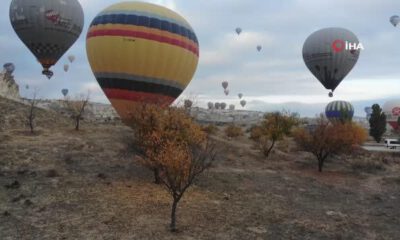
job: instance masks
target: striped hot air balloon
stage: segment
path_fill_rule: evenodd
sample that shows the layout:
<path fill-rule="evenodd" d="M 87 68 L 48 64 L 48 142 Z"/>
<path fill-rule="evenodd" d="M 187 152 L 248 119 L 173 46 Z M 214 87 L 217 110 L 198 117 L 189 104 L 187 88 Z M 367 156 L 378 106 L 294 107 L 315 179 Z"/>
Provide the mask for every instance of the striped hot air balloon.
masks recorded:
<path fill-rule="evenodd" d="M 354 108 L 351 103 L 350 103 L 346 101 L 333 101 L 328 104 L 325 109 L 325 114 L 329 121 L 333 123 L 341 122 L 343 123 L 349 121 L 351 121 L 354 115 Z"/>
<path fill-rule="evenodd" d="M 180 95 L 192 79 L 198 64 L 199 52 L 199 46 L 197 38 L 189 23 L 182 17 L 169 9 L 154 4 L 139 2 L 125 2 L 112 5 L 97 15 L 90 25 L 87 35 L 86 46 L 88 58 L 93 72 L 100 86 L 122 119 L 128 117 L 132 104 L 139 102 L 157 104 L 161 106 L 168 106 Z"/>

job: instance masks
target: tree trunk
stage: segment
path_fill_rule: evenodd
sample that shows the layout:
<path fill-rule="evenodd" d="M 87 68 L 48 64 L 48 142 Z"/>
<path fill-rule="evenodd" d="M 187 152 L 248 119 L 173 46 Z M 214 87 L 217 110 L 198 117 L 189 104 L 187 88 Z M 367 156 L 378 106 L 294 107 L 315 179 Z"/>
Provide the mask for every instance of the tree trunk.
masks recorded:
<path fill-rule="evenodd" d="M 79 131 L 80 119 L 80 117 L 77 117 L 76 120 L 76 125 L 75 130 L 78 131 Z"/>
<path fill-rule="evenodd" d="M 30 131 L 32 135 L 34 132 L 33 120 L 32 117 L 30 117 L 29 121 Z"/>
<path fill-rule="evenodd" d="M 318 160 L 318 171 L 321 172 L 322 172 L 323 165 L 324 161 L 324 159 L 320 158 Z"/>
<path fill-rule="evenodd" d="M 170 231 L 172 232 L 176 232 L 177 231 L 176 224 L 176 213 L 177 205 L 179 201 L 178 199 L 174 198 L 172 206 L 171 215 Z"/>
<path fill-rule="evenodd" d="M 158 170 L 158 168 L 154 168 L 153 170 L 154 174 L 154 183 L 157 184 L 161 184 L 162 182 L 160 178 L 159 168 Z"/>
<path fill-rule="evenodd" d="M 276 141 L 273 140 L 271 146 L 267 149 L 266 150 L 265 152 L 264 150 L 264 155 L 267 159 L 274 146 Z"/>

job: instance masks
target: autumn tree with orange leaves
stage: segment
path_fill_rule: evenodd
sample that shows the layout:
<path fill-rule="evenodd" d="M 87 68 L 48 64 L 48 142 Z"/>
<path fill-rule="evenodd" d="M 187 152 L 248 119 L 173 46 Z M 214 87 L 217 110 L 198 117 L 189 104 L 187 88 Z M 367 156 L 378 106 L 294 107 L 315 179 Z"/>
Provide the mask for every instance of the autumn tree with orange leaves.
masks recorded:
<path fill-rule="evenodd" d="M 317 159 L 319 172 L 322 172 L 323 166 L 326 159 L 333 155 L 349 153 L 366 141 L 367 137 L 367 132 L 361 127 L 351 122 L 331 124 L 322 114 L 317 121 L 316 126 L 312 129 L 308 130 L 304 129 L 298 129 L 294 135 L 295 140 L 300 148 L 305 151 L 313 154 Z"/>
<path fill-rule="evenodd" d="M 179 202 L 188 188 L 193 184 L 197 177 L 209 167 L 215 158 L 216 154 L 215 148 L 202 128 L 197 124 L 187 115 L 183 109 L 171 108 L 160 108 L 154 105 L 140 105 L 136 110 L 129 121 L 135 132 L 137 152 L 140 158 L 140 162 L 154 171 L 157 178 L 166 188 L 172 197 L 171 217 L 170 230 L 176 232 L 176 211 Z"/>

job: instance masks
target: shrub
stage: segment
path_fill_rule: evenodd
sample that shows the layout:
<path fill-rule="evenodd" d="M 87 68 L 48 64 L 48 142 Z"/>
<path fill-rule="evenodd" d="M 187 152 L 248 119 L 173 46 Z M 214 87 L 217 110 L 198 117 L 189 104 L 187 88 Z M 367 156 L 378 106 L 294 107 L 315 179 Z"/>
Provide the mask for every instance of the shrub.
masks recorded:
<path fill-rule="evenodd" d="M 214 124 L 210 124 L 202 128 L 204 132 L 206 132 L 208 134 L 213 135 L 217 133 L 219 129 Z"/>
<path fill-rule="evenodd" d="M 225 128 L 225 133 L 227 137 L 232 138 L 236 138 L 240 136 L 243 136 L 243 131 L 241 127 L 236 126 L 232 124 L 230 125 L 229 126 Z"/>

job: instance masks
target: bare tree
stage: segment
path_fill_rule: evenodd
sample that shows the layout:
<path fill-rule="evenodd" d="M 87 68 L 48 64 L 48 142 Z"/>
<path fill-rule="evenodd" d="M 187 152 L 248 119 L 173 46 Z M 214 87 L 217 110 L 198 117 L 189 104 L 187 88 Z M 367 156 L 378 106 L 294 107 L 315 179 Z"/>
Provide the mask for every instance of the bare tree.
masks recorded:
<path fill-rule="evenodd" d="M 35 89 L 33 93 L 33 96 L 30 102 L 29 107 L 27 114 L 27 125 L 29 126 L 30 130 L 30 131 L 33 135 L 35 126 L 36 113 L 35 108 L 36 110 L 37 101 L 36 96 L 37 98 L 37 90 Z"/>
<path fill-rule="evenodd" d="M 74 99 L 72 99 L 68 97 L 65 98 L 64 103 L 65 107 L 71 116 L 74 120 L 75 124 L 75 130 L 79 132 L 80 126 L 80 122 L 83 118 L 84 112 L 85 114 L 85 109 L 88 103 L 89 103 L 90 95 L 88 92 L 86 95 L 82 94 Z"/>

